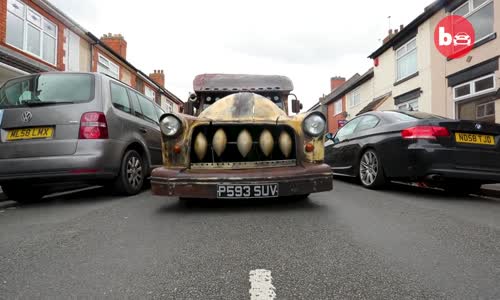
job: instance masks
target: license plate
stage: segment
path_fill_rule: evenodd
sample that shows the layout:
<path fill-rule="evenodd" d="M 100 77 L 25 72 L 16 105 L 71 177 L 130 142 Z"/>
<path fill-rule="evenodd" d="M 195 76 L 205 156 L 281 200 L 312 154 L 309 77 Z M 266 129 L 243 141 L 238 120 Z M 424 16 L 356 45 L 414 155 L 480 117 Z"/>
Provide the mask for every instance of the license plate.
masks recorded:
<path fill-rule="evenodd" d="M 455 133 L 455 136 L 456 142 L 461 143 L 471 144 L 486 145 L 495 145 L 495 137 L 490 135 L 471 134 L 467 133 Z"/>
<path fill-rule="evenodd" d="M 53 135 L 54 129 L 51 127 L 38 127 L 36 128 L 27 128 L 11 130 L 8 131 L 7 138 L 8 141 L 20 140 L 35 139 L 42 139 L 51 138 Z"/>
<path fill-rule="evenodd" d="M 274 198 L 279 197 L 279 187 L 277 183 L 268 183 L 264 184 L 225 184 L 217 186 L 217 198 L 222 199 L 247 198 Z"/>

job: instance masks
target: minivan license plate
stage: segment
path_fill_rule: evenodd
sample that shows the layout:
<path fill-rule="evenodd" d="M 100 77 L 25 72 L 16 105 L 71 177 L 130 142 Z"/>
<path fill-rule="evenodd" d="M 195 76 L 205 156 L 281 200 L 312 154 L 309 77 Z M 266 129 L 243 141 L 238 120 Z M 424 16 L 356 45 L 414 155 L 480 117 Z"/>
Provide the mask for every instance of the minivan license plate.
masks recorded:
<path fill-rule="evenodd" d="M 247 198 L 274 198 L 279 197 L 279 187 L 277 183 L 268 183 L 264 184 L 225 184 L 217 185 L 217 198 L 222 199 Z"/>
<path fill-rule="evenodd" d="M 8 131 L 7 138 L 8 141 L 20 140 L 31 139 L 40 139 L 51 138 L 53 135 L 53 128 L 51 127 L 39 127 L 37 128 L 31 128 L 17 129 Z"/>

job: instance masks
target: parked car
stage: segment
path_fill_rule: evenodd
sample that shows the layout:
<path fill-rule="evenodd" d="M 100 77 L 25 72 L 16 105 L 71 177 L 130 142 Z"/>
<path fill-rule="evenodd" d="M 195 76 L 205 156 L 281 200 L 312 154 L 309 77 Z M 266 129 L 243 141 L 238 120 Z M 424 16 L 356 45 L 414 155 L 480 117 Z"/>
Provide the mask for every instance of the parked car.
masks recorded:
<path fill-rule="evenodd" d="M 21 202 L 37 200 L 48 193 L 81 183 L 110 185 L 118 192 L 129 195 L 138 193 L 153 168 L 162 164 L 161 141 L 159 118 L 164 112 L 154 102 L 119 81 L 105 75 L 92 73 L 43 73 L 16 78 L 5 83 L 0 90 L 0 185 L 9 198 Z"/>
<path fill-rule="evenodd" d="M 325 162 L 331 166 L 334 174 L 358 177 L 363 185 L 368 188 L 378 188 L 389 180 L 423 182 L 430 186 L 441 187 L 455 193 L 471 193 L 477 191 L 482 184 L 500 182 L 500 125 L 473 121 L 454 120 L 421 112 L 379 111 L 364 114 L 350 121 L 333 136 L 329 135 L 325 150 Z"/>

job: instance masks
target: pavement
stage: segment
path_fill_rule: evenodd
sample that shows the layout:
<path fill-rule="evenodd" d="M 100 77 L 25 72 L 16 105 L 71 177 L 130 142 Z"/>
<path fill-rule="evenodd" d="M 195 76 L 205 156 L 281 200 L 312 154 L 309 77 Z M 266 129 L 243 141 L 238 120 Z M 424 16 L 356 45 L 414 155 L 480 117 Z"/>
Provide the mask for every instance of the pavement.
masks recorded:
<path fill-rule="evenodd" d="M 500 299 L 500 201 L 488 198 L 470 197 L 455 198 L 438 191 L 424 190 L 407 186 L 395 186 L 383 191 L 369 191 L 352 182 L 335 180 L 335 191 L 313 195 L 306 202 L 287 202 L 275 200 L 243 201 L 210 201 L 180 202 L 176 199 L 152 196 L 148 191 L 133 197 L 121 198 L 109 196 L 99 189 L 53 197 L 40 204 L 20 206 L 13 202 L 0 202 L 0 298 L 11 299 L 123 298 L 158 299 L 258 299 L 265 295 L 269 299 L 439 299 Z"/>

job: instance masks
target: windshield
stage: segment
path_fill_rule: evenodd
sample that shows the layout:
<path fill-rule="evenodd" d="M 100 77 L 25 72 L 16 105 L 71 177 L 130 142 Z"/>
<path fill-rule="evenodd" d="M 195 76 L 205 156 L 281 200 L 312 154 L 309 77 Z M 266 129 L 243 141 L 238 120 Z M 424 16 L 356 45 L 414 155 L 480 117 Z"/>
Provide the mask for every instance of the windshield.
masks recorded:
<path fill-rule="evenodd" d="M 225 94 L 210 94 L 205 97 L 203 101 L 202 110 L 206 109 L 217 101 L 229 95 L 231 95 L 227 93 Z M 275 104 L 281 109 L 284 109 L 283 101 L 283 97 L 279 94 L 275 93 L 256 93 L 270 100 Z"/>
<path fill-rule="evenodd" d="M 37 104 L 77 103 L 90 101 L 94 96 L 94 77 L 89 74 L 67 74 L 44 74 L 25 77 L 7 82 L 0 90 L 0 108 L 6 108 L 32 105 Z"/>

